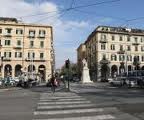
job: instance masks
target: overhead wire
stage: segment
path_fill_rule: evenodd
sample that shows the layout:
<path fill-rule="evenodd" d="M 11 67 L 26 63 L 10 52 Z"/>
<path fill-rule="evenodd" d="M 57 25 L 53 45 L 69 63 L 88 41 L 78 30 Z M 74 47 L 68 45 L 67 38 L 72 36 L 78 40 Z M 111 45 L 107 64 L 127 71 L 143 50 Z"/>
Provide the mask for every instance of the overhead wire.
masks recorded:
<path fill-rule="evenodd" d="M 75 9 L 74 11 L 80 12 L 84 14 L 89 14 L 87 15 L 92 14 L 97 14 L 99 16 L 103 17 L 107 17 L 120 20 L 124 21 L 128 20 L 127 19 L 119 17 L 116 17 L 108 15 L 103 15 L 95 12 L 91 12 L 80 10 Z"/>
<path fill-rule="evenodd" d="M 120 1 L 122 0 L 113 0 L 107 1 L 97 2 L 92 4 L 77 6 L 73 7 L 73 5 L 75 1 L 73 0 L 70 7 L 63 9 L 58 10 L 61 12 L 64 11 L 68 11 L 80 8 L 83 8 L 92 6 L 96 6 L 97 5 L 111 3 Z M 59 12 L 57 11 L 48 11 L 50 12 L 45 12 L 34 14 L 29 15 L 25 16 L 16 16 L 20 18 L 31 17 L 36 16 L 45 15 L 50 13 Z"/>

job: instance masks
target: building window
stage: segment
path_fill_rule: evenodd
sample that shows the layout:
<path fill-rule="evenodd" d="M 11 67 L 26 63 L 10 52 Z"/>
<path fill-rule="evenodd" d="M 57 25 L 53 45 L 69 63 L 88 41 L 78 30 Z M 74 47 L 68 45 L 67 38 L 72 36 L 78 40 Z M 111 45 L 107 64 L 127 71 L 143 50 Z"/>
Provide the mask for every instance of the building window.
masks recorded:
<path fill-rule="evenodd" d="M 138 46 L 135 46 L 135 51 L 138 51 Z"/>
<path fill-rule="evenodd" d="M 45 30 L 39 30 L 39 37 L 45 37 L 45 32 L 46 34 Z"/>
<path fill-rule="evenodd" d="M 113 61 L 117 61 L 117 56 L 113 54 L 112 56 L 111 54 L 111 60 Z"/>
<path fill-rule="evenodd" d="M 127 55 L 127 61 L 132 61 L 132 56 L 131 55 Z"/>
<path fill-rule="evenodd" d="M 141 51 L 144 51 L 144 46 L 141 46 Z"/>
<path fill-rule="evenodd" d="M 106 45 L 107 44 L 103 43 L 101 45 L 101 50 L 105 50 L 106 49 Z"/>
<path fill-rule="evenodd" d="M 113 34 L 112 36 L 112 40 L 114 41 L 115 40 L 115 36 Z"/>
<path fill-rule="evenodd" d="M 15 58 L 21 58 L 22 56 L 22 52 L 15 52 Z"/>
<path fill-rule="evenodd" d="M 141 37 L 141 42 L 143 42 L 143 37 Z"/>
<path fill-rule="evenodd" d="M 33 30 L 29 30 L 29 37 L 30 37 L 34 38 L 35 36 L 35 31 Z"/>
<path fill-rule="evenodd" d="M 124 50 L 123 47 L 123 45 L 120 45 L 120 50 Z"/>
<path fill-rule="evenodd" d="M 127 51 L 131 51 L 131 46 L 129 45 L 127 45 Z"/>
<path fill-rule="evenodd" d="M 30 41 L 30 48 L 33 48 L 34 46 L 34 41 Z"/>
<path fill-rule="evenodd" d="M 4 52 L 4 57 L 7 58 L 11 58 L 11 52 Z"/>
<path fill-rule="evenodd" d="M 119 55 L 119 61 L 124 61 L 125 60 L 125 56 L 123 55 Z"/>
<path fill-rule="evenodd" d="M 127 41 L 130 42 L 131 40 L 130 41 L 130 36 L 127 36 Z"/>
<path fill-rule="evenodd" d="M 101 34 L 101 38 L 102 40 L 106 40 L 106 35 L 105 34 Z"/>
<path fill-rule="evenodd" d="M 138 41 L 138 38 L 136 37 L 134 37 L 135 43 L 139 42 Z"/>
<path fill-rule="evenodd" d="M 0 35 L 2 33 L 2 29 L 0 29 Z"/>
<path fill-rule="evenodd" d="M 21 44 L 21 40 L 17 40 L 17 45 L 20 46 Z"/>
<path fill-rule="evenodd" d="M 40 41 L 40 48 L 44 48 L 44 41 Z"/>
<path fill-rule="evenodd" d="M 121 35 L 119 38 L 119 41 L 123 41 L 123 39 Z"/>
<path fill-rule="evenodd" d="M 12 29 L 10 28 L 6 28 L 5 31 L 7 34 L 11 34 Z"/>
<path fill-rule="evenodd" d="M 115 50 L 115 45 L 113 44 L 111 44 L 111 50 Z"/>
<path fill-rule="evenodd" d="M 144 56 L 142 56 L 141 60 L 144 61 Z"/>
<path fill-rule="evenodd" d="M 21 29 L 16 29 L 16 34 L 20 34 L 19 35 L 23 34 L 23 30 Z"/>
<path fill-rule="evenodd" d="M 35 58 L 35 53 L 33 52 L 28 52 L 28 59 L 32 59 L 31 60 Z"/>
<path fill-rule="evenodd" d="M 43 59 L 44 57 L 44 53 L 40 53 L 40 59 Z"/>
<path fill-rule="evenodd" d="M 5 40 L 5 44 L 6 46 L 10 46 L 11 45 L 11 41 L 9 40 Z"/>

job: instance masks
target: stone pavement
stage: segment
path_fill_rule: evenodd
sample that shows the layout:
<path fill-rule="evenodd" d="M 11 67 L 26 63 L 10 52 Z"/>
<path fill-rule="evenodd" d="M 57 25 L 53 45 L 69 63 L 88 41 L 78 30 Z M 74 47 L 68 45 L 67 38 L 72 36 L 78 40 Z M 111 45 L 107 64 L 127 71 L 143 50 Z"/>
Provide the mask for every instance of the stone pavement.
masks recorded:
<path fill-rule="evenodd" d="M 41 93 L 40 95 L 40 99 L 37 104 L 37 108 L 35 110 L 33 114 L 34 117 L 33 120 L 82 120 L 123 120 L 139 120 L 138 118 L 134 117 L 129 114 L 122 112 L 115 107 L 98 107 L 94 105 L 96 104 L 81 96 L 76 93 L 70 92 L 64 92 L 60 91 L 62 92 L 50 93 Z"/>

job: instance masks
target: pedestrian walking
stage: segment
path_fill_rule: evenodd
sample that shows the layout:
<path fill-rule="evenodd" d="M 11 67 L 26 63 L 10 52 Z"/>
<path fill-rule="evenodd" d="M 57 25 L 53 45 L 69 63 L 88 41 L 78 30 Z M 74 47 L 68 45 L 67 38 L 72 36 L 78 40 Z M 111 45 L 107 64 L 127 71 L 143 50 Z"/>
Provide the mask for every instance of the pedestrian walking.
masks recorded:
<path fill-rule="evenodd" d="M 57 86 L 57 81 L 54 75 L 52 75 L 51 82 L 51 89 L 53 93 L 54 93 Z"/>

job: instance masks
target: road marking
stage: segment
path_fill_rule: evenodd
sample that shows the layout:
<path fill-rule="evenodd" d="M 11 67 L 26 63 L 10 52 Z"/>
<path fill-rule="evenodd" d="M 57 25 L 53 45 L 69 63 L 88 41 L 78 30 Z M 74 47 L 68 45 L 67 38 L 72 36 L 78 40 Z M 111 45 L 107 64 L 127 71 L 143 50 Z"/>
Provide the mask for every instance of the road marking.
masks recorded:
<path fill-rule="evenodd" d="M 83 113 L 88 112 L 86 113 L 91 112 L 102 112 L 105 110 L 102 108 L 91 108 L 89 109 L 77 109 L 63 110 L 59 110 L 55 111 L 57 110 L 53 111 L 36 111 L 35 110 L 34 115 L 49 115 L 62 114 L 68 114 L 79 113 Z"/>
<path fill-rule="evenodd" d="M 79 98 L 83 98 L 79 96 L 57 96 L 53 97 L 49 96 L 43 96 L 45 97 L 41 97 L 40 100 L 45 99 L 70 99 Z"/>
<path fill-rule="evenodd" d="M 50 109 L 63 108 L 71 108 L 84 107 L 91 107 L 96 105 L 94 104 L 80 104 L 76 105 L 68 105 L 64 106 L 64 105 L 50 106 L 38 106 L 37 109 Z"/>
<path fill-rule="evenodd" d="M 67 99 L 63 98 L 61 99 L 41 99 L 40 102 L 55 101 L 53 100 L 58 101 L 78 101 L 87 100 L 84 98 L 71 98 Z"/>
<path fill-rule="evenodd" d="M 65 118 L 59 118 L 45 119 L 33 119 L 36 120 L 102 120 L 115 119 L 115 117 L 111 115 L 107 114 L 108 115 L 99 115 L 93 116 L 89 116 L 85 117 L 87 116 L 83 117 L 79 117 Z"/>
<path fill-rule="evenodd" d="M 62 104 L 76 104 L 87 103 L 91 103 L 91 101 L 57 101 L 59 102 L 55 101 L 50 101 L 52 102 L 39 102 L 38 105 L 46 105 L 57 104 L 55 105 Z"/>

